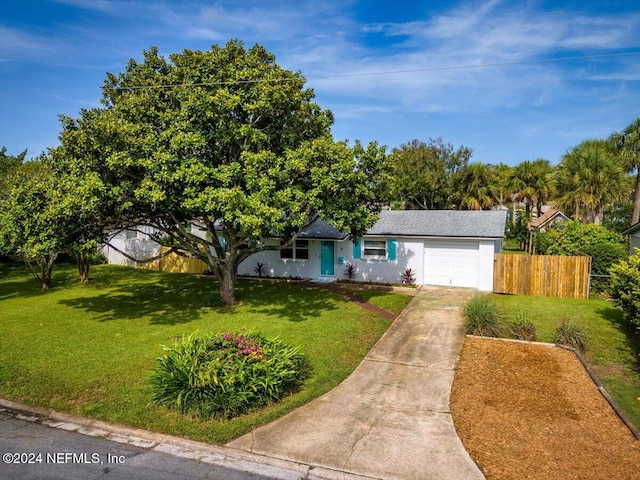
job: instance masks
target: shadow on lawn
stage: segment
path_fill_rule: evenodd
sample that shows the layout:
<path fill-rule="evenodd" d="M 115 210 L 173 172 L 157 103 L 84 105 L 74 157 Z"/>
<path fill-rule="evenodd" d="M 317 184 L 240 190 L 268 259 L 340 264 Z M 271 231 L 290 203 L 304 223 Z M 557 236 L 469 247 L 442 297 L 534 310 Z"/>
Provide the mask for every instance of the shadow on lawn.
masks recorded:
<path fill-rule="evenodd" d="M 250 312 L 262 314 L 266 316 L 281 318 L 294 322 L 299 322 L 313 319 L 325 312 L 338 309 L 339 298 L 325 289 L 306 286 L 298 284 L 272 283 L 245 280 L 240 282 L 237 291 L 239 300 Z"/>
<path fill-rule="evenodd" d="M 184 282 L 168 281 L 162 279 L 151 282 L 138 279 L 120 284 L 111 285 L 108 291 L 101 293 L 59 300 L 60 304 L 93 313 L 98 321 L 122 320 L 137 320 L 143 317 L 149 317 L 151 324 L 164 325 L 172 325 L 189 322 L 198 319 L 205 313 L 202 309 L 204 305 L 204 292 L 200 290 L 193 278 L 184 276 Z M 96 285 L 99 293 L 101 285 Z"/>
<path fill-rule="evenodd" d="M 162 274 L 146 271 L 133 271 L 125 268 L 100 275 L 92 282 L 93 291 L 89 294 L 59 300 L 60 304 L 90 312 L 100 321 L 123 320 L 137 320 L 147 316 L 151 325 L 172 325 L 191 322 L 211 313 L 226 316 L 233 316 L 246 311 L 295 322 L 309 320 L 328 310 L 337 310 L 336 297 L 328 292 L 317 290 L 310 291 L 304 287 L 282 284 L 271 284 L 248 281 L 239 281 L 236 286 L 236 295 L 240 305 L 234 308 L 222 307 L 206 308 L 206 298 L 213 292 L 218 292 L 218 283 L 213 279 L 181 274 Z"/>
<path fill-rule="evenodd" d="M 79 282 L 78 274 L 76 270 L 67 268 L 67 265 L 55 264 L 53 270 L 52 287 L 48 290 L 43 290 L 40 284 L 23 263 L 0 263 L 0 300 L 18 297 L 24 298 L 41 296 Z"/>
<path fill-rule="evenodd" d="M 608 307 L 597 310 L 596 312 L 609 322 L 618 330 L 624 334 L 626 344 L 633 353 L 634 362 L 632 368 L 636 373 L 640 373 L 640 332 L 624 318 L 621 310 L 617 308 L 609 307 Z"/>

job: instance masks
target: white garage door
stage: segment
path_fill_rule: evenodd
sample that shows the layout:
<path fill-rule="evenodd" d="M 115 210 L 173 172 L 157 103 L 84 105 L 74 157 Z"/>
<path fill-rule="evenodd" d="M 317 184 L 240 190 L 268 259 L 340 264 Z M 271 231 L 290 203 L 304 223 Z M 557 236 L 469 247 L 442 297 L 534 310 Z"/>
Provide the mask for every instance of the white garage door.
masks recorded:
<path fill-rule="evenodd" d="M 434 285 L 478 288 L 479 276 L 479 242 L 471 240 L 430 240 L 425 242 L 425 284 Z"/>

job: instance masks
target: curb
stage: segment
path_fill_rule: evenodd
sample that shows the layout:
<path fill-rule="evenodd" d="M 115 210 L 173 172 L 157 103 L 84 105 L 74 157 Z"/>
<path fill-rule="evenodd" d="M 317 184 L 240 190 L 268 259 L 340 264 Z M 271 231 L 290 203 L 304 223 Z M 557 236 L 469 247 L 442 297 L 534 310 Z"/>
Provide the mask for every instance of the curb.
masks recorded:
<path fill-rule="evenodd" d="M 640 432 L 616 403 L 607 391 L 599 379 L 582 354 L 576 349 L 570 346 L 543 342 L 538 342 L 496 337 L 489 337 L 473 335 L 466 335 L 466 337 L 480 339 L 484 339 L 501 341 L 515 343 L 529 344 L 562 349 L 573 352 L 591 379 L 594 383 L 598 390 L 633 436 L 635 437 L 636 441 L 640 441 Z"/>
<path fill-rule="evenodd" d="M 179 437 L 109 423 L 102 421 L 28 405 L 0 398 L 0 411 L 8 412 L 21 420 L 84 435 L 103 438 L 110 441 L 134 446 L 148 450 L 205 463 L 235 471 L 269 477 L 275 480 L 378 480 L 370 477 L 299 463 L 240 450 L 229 447 L 212 445 Z"/>

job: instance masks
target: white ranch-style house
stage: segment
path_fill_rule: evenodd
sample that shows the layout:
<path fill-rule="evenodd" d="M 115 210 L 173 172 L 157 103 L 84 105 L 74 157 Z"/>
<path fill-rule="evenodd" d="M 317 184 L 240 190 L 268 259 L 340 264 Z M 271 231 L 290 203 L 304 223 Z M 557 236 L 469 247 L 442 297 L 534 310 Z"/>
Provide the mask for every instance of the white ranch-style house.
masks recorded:
<path fill-rule="evenodd" d="M 493 287 L 494 254 L 500 252 L 506 221 L 506 211 L 460 211 L 409 210 L 405 211 L 382 211 L 377 222 L 363 237 L 353 240 L 324 221 L 318 220 L 306 228 L 291 248 L 258 252 L 239 265 L 239 275 L 254 275 L 258 263 L 264 264 L 264 273 L 269 276 L 310 278 L 322 281 L 332 281 L 345 278 L 346 267 L 350 264 L 355 266 L 356 280 L 387 283 L 400 283 L 403 272 L 411 267 L 417 284 L 475 288 L 481 291 L 491 291 Z M 125 231 L 117 234 L 111 241 L 116 247 L 138 258 L 150 257 L 159 252 L 159 246 L 142 233 Z M 103 251 L 111 263 L 130 264 L 124 256 L 106 246 Z M 273 239 L 274 244 L 278 245 L 279 239 Z"/>

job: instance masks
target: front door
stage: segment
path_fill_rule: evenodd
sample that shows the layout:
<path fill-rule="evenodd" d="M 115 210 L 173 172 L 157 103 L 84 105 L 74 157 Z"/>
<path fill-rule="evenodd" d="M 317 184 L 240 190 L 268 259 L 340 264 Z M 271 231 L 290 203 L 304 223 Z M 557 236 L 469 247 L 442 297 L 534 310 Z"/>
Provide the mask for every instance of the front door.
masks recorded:
<path fill-rule="evenodd" d="M 333 276 L 335 273 L 335 268 L 334 259 L 335 251 L 334 253 L 335 243 L 332 241 L 321 241 L 321 275 Z"/>

